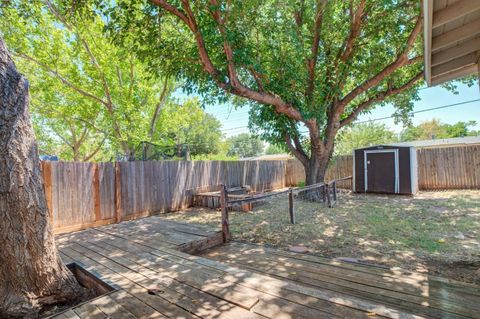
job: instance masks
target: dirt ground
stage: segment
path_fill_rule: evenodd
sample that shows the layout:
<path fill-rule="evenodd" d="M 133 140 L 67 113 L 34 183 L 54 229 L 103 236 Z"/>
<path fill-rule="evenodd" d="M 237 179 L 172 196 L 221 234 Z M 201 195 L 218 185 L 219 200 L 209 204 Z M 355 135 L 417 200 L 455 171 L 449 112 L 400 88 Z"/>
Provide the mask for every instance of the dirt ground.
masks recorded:
<path fill-rule="evenodd" d="M 252 212 L 232 212 L 230 216 L 232 234 L 235 240 L 244 241 L 287 249 L 293 245 L 302 245 L 308 248 L 311 253 L 331 257 L 357 258 L 364 262 L 393 267 L 397 267 L 472 283 L 480 284 L 480 191 L 461 190 L 438 192 L 422 192 L 414 197 L 402 196 L 353 194 L 349 192 L 341 193 L 337 207 L 328 209 L 321 203 L 317 203 L 295 200 L 297 224 L 293 225 L 289 224 L 288 199 L 282 197 L 276 198 L 256 207 Z M 168 219 L 207 224 L 218 227 L 220 223 L 220 212 L 204 209 L 191 209 L 186 211 L 167 214 Z"/>

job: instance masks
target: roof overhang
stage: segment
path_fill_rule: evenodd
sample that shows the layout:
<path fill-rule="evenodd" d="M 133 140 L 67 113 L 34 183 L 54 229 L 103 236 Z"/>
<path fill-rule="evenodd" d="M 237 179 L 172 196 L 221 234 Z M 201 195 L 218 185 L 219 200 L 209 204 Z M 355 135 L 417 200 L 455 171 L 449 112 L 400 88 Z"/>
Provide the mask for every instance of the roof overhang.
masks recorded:
<path fill-rule="evenodd" d="M 423 0 L 424 26 L 424 48 L 425 78 L 428 86 L 437 85 L 452 80 L 480 72 L 480 0 Z"/>

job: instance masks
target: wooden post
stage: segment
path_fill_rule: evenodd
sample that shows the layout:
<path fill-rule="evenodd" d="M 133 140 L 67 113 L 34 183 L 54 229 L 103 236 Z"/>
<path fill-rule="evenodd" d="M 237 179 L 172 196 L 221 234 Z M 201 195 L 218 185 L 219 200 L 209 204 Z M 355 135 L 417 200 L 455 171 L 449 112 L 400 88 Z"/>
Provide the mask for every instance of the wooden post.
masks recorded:
<path fill-rule="evenodd" d="M 327 183 L 325 186 L 325 190 L 327 205 L 329 207 L 331 207 L 331 200 L 329 186 Z"/>
<path fill-rule="evenodd" d="M 333 190 L 333 199 L 335 203 L 337 200 L 337 192 L 336 181 L 334 180 L 332 184 Z"/>
<path fill-rule="evenodd" d="M 220 192 L 221 194 L 220 198 L 221 214 L 222 225 L 223 241 L 224 243 L 228 242 L 231 238 L 229 227 L 228 204 L 227 206 L 228 198 L 228 194 L 226 186 L 222 184 L 220 188 Z"/>
<path fill-rule="evenodd" d="M 100 187 L 99 168 L 97 163 L 93 163 L 93 189 L 94 209 L 94 220 L 95 222 L 101 220 L 101 216 L 100 189 Z"/>
<path fill-rule="evenodd" d="M 53 216 L 52 195 L 52 167 L 51 162 L 48 162 L 42 161 L 42 167 L 44 183 L 44 186 L 46 198 L 46 202 L 49 213 L 49 219 L 52 229 L 54 228 L 53 222 L 54 222 Z"/>
<path fill-rule="evenodd" d="M 121 221 L 121 204 L 122 200 L 121 195 L 121 178 L 120 163 L 116 162 L 115 163 L 115 209 L 116 223 L 120 223 Z"/>
<path fill-rule="evenodd" d="M 326 198 L 328 189 L 328 186 L 325 184 L 326 185 L 322 185 L 320 191 L 322 196 L 322 200 L 324 204 L 326 202 Z"/>
<path fill-rule="evenodd" d="M 293 201 L 293 191 L 290 187 L 289 196 L 289 208 L 290 218 L 291 224 L 295 224 L 296 223 L 295 218 L 294 206 Z"/>

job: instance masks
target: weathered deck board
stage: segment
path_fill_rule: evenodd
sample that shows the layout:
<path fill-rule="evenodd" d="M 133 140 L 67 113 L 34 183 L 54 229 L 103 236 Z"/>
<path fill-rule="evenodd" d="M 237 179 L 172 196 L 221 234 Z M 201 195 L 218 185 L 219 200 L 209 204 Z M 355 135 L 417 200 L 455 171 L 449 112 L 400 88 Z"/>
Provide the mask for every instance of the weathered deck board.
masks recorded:
<path fill-rule="evenodd" d="M 411 273 L 399 270 L 395 272 L 377 267 L 347 264 L 329 259 L 310 255 L 302 255 L 264 247 L 237 243 L 230 244 L 202 253 L 203 257 L 226 263 L 244 269 L 282 279 L 300 283 L 312 287 L 331 290 L 350 296 L 358 297 L 375 302 L 381 302 L 394 308 L 418 314 L 436 318 L 480 318 L 480 287 L 463 283 L 445 280 L 441 278 Z"/>
<path fill-rule="evenodd" d="M 322 263 L 316 263 L 309 261 L 301 261 L 291 258 L 290 259 L 274 254 L 278 251 L 236 244 L 229 245 L 209 254 L 210 258 L 239 263 L 256 267 L 261 265 L 266 271 L 273 266 L 275 274 L 280 277 L 284 277 L 300 281 L 305 278 L 307 281 L 319 279 L 329 282 L 350 282 L 355 284 L 359 284 L 376 287 L 413 296 L 426 296 L 427 293 L 429 298 L 433 300 L 439 299 L 443 303 L 449 304 L 453 302 L 460 305 L 468 305 L 474 301 L 478 301 L 478 296 L 463 293 L 457 289 L 452 289 L 447 285 L 444 284 L 440 285 L 434 280 L 423 278 L 415 281 L 407 279 L 391 278 L 383 275 L 389 271 L 384 268 L 380 273 L 374 274 L 362 272 L 359 273 L 354 269 L 345 270 L 340 267 L 326 263 L 323 258 L 319 258 Z M 298 272 L 292 273 L 288 273 L 289 269 L 294 269 Z M 480 305 L 475 306 L 480 312 Z M 250 258 L 255 254 L 255 259 Z M 263 253 L 259 255 L 260 250 Z"/>
<path fill-rule="evenodd" d="M 220 231 L 206 227 L 169 221 L 158 217 L 149 218 L 96 228 L 56 237 L 62 259 L 66 262 L 77 262 L 90 271 L 94 271 L 103 279 L 116 285 L 118 290 L 62 313 L 57 318 L 261 318 L 478 318 L 476 298 L 480 298 L 478 287 L 468 284 L 465 291 L 462 284 L 435 279 L 432 287 L 422 285 L 422 275 L 389 271 L 384 269 L 352 265 L 325 259 L 234 243 L 204 252 L 202 257 L 186 254 L 185 250 L 208 247 L 207 243 L 214 244 Z"/>

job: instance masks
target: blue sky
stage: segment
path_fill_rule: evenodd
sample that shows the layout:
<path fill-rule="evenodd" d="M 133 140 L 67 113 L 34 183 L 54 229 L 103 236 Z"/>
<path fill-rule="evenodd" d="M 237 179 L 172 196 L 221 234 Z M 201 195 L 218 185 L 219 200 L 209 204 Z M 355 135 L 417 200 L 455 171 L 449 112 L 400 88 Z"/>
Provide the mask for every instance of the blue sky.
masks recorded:
<path fill-rule="evenodd" d="M 426 109 L 473 100 L 480 99 L 480 89 L 478 84 L 471 87 L 464 85 L 458 85 L 459 94 L 455 95 L 447 90 L 440 87 L 433 87 L 422 89 L 420 93 L 421 100 L 415 103 L 414 111 Z M 476 130 L 480 130 L 480 101 L 471 103 L 415 114 L 412 120 L 415 125 L 433 118 L 437 118 L 446 123 L 452 124 L 461 121 L 466 121 L 473 120 L 477 121 Z M 223 126 L 222 130 L 226 137 L 249 131 L 246 127 L 248 123 L 248 108 L 242 108 L 235 111 L 230 105 L 210 105 L 205 110 L 216 117 L 221 121 Z M 388 106 L 375 108 L 370 114 L 361 115 L 357 121 L 362 121 L 387 117 L 391 116 L 394 112 L 393 106 L 387 105 Z M 386 119 L 378 122 L 384 123 L 390 128 L 396 132 L 400 132 L 403 124 L 395 125 L 393 119 Z"/>

